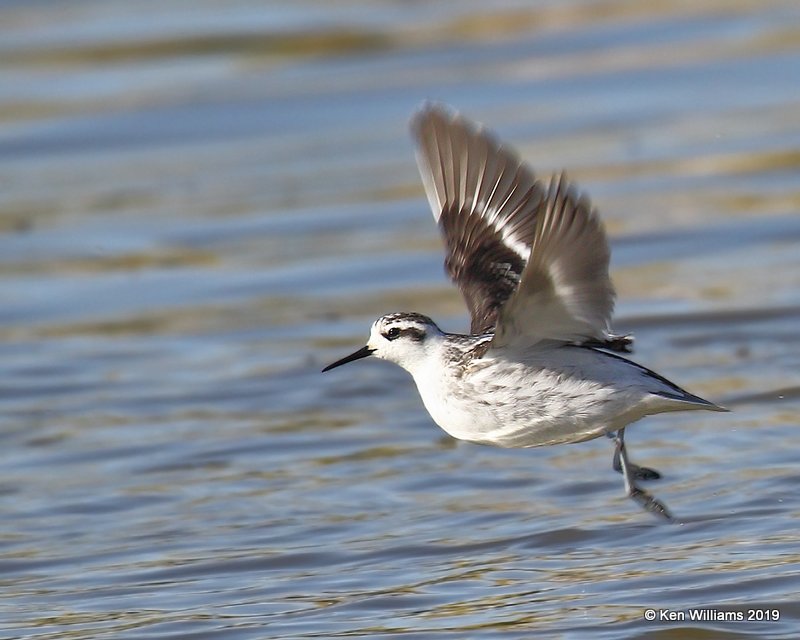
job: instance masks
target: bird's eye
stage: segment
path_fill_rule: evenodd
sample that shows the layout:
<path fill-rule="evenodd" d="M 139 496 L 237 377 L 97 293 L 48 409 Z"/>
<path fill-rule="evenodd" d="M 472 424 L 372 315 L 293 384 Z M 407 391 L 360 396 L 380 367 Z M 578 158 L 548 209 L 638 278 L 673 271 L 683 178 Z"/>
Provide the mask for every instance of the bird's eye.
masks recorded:
<path fill-rule="evenodd" d="M 385 336 L 388 340 L 392 340 L 400 336 L 400 329 L 397 327 L 392 327 L 386 332 Z"/>

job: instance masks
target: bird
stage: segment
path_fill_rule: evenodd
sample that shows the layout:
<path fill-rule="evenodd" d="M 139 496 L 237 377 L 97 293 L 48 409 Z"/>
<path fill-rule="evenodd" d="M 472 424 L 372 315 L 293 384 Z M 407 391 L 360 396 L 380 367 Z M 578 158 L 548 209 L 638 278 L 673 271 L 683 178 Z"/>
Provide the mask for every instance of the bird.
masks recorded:
<path fill-rule="evenodd" d="M 411 119 L 417 162 L 427 198 L 445 245 L 445 271 L 460 290 L 470 314 L 470 331 L 466 334 L 444 332 L 430 317 L 412 312 L 388 313 L 373 322 L 366 346 L 324 368 L 323 373 L 370 355 L 397 364 L 411 374 L 431 419 L 454 439 L 514 449 L 580 442 L 604 436 L 614 441 L 613 469 L 623 475 L 625 493 L 648 512 L 670 521 L 676 521 L 666 505 L 640 486 L 639 481 L 659 479 L 660 472 L 631 462 L 625 444 L 626 427 L 648 415 L 684 410 L 728 411 L 720 406 L 691 393 L 623 355 L 632 352 L 632 336 L 612 333 L 611 322 L 616 293 L 609 275 L 610 251 L 605 229 L 592 203 L 562 171 L 545 181 L 487 129 L 444 104 L 425 103 Z"/>

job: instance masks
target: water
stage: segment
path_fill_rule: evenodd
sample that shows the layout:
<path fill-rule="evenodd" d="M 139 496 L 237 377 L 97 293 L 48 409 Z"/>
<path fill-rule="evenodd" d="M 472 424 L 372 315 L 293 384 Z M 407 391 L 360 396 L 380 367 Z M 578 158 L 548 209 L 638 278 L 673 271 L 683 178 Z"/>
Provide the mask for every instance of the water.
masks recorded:
<path fill-rule="evenodd" d="M 409 638 L 794 638 L 800 617 L 798 423 L 800 403 L 800 216 L 800 12 L 795 2 L 561 2 L 447 3 L 329 3 L 8 2 L 0 13 L 0 252 L 0 638 Z M 665 473 L 652 489 L 684 522 L 663 525 L 625 498 L 607 440 L 522 452 L 453 443 L 430 422 L 407 375 L 385 363 L 365 361 L 323 376 L 320 367 L 362 345 L 373 317 L 396 309 L 426 312 L 452 331 L 467 327 L 464 305 L 442 274 L 440 242 L 423 196 L 407 131 L 408 118 L 424 99 L 441 100 L 490 125 L 544 174 L 566 167 L 601 209 L 613 241 L 613 276 L 620 293 L 616 329 L 637 334 L 636 359 L 695 392 L 731 407 L 732 414 L 675 414 L 649 419 L 628 432 L 632 458 Z M 779 621 L 645 621 L 648 607 L 682 613 L 700 607 L 738 612 L 779 610 Z"/>

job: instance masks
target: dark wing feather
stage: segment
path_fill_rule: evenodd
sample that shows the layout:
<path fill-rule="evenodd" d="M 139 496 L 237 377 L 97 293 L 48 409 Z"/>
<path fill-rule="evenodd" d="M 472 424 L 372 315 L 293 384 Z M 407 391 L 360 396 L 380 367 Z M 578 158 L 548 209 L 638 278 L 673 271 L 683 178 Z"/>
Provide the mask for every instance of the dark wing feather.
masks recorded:
<path fill-rule="evenodd" d="M 536 228 L 535 219 L 546 198 L 546 189 L 512 151 L 500 145 L 489 133 L 457 114 L 438 106 L 425 106 L 412 121 L 412 131 L 417 143 L 417 160 L 430 205 L 444 239 L 446 251 L 445 269 L 462 293 L 471 315 L 471 330 L 474 334 L 493 331 L 500 309 L 515 291 L 528 259 Z"/>
<path fill-rule="evenodd" d="M 532 344 L 541 340 L 556 340 L 579 343 L 591 342 L 598 343 L 614 340 L 609 330 L 615 295 L 609 275 L 610 251 L 603 226 L 587 197 L 580 196 L 563 174 L 552 179 L 545 207 L 538 217 L 530 257 L 518 287 L 500 312 L 493 347 L 511 344 Z"/>
<path fill-rule="evenodd" d="M 502 146 L 488 131 L 443 106 L 427 105 L 412 119 L 412 132 L 417 144 L 417 160 L 428 200 L 446 244 L 445 270 L 461 291 L 470 312 L 472 334 L 495 332 L 494 347 L 513 342 L 531 343 L 543 339 L 555 339 L 625 352 L 631 350 L 632 337 L 611 335 L 609 328 L 615 293 L 608 275 L 609 253 L 605 232 L 587 197 L 580 197 L 564 176 L 553 178 L 548 189 L 510 148 Z"/>

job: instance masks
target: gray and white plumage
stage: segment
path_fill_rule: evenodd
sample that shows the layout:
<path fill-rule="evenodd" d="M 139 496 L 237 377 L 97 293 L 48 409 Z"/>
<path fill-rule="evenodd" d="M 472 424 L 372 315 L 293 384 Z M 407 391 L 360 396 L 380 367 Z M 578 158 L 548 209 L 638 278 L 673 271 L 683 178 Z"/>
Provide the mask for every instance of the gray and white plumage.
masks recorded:
<path fill-rule="evenodd" d="M 611 323 L 615 294 L 609 275 L 610 250 L 604 229 L 588 198 L 579 194 L 563 174 L 553 177 L 547 186 L 512 152 L 479 126 L 441 106 L 425 106 L 413 119 L 412 128 L 423 185 L 446 247 L 445 269 L 462 293 L 472 318 L 470 335 L 444 333 L 430 318 L 413 312 L 384 315 L 373 324 L 367 346 L 324 370 L 370 355 L 394 362 L 412 374 L 425 406 L 436 423 L 456 439 L 504 447 L 531 447 L 581 441 L 605 435 L 617 438 L 615 466 L 624 473 L 627 492 L 650 510 L 669 516 L 665 507 L 635 484 L 635 479 L 658 477 L 655 471 L 636 467 L 627 458 L 623 439 L 625 426 L 648 415 L 672 411 L 700 409 L 721 411 L 720 407 L 686 391 L 657 374 L 613 352 L 629 350 L 631 338 L 612 334 Z"/>
<path fill-rule="evenodd" d="M 499 144 L 489 133 L 456 114 L 432 106 L 418 113 L 411 125 L 417 145 L 417 160 L 428 199 L 446 245 L 445 269 L 463 293 L 472 317 L 471 334 L 496 331 L 498 343 L 519 337 L 524 340 L 540 337 L 569 340 L 585 340 L 590 337 L 610 347 L 626 344 L 617 336 L 612 336 L 609 329 L 615 293 L 608 274 L 610 253 L 604 231 L 588 199 L 579 196 L 564 174 L 552 178 L 547 188 L 513 152 Z"/>

